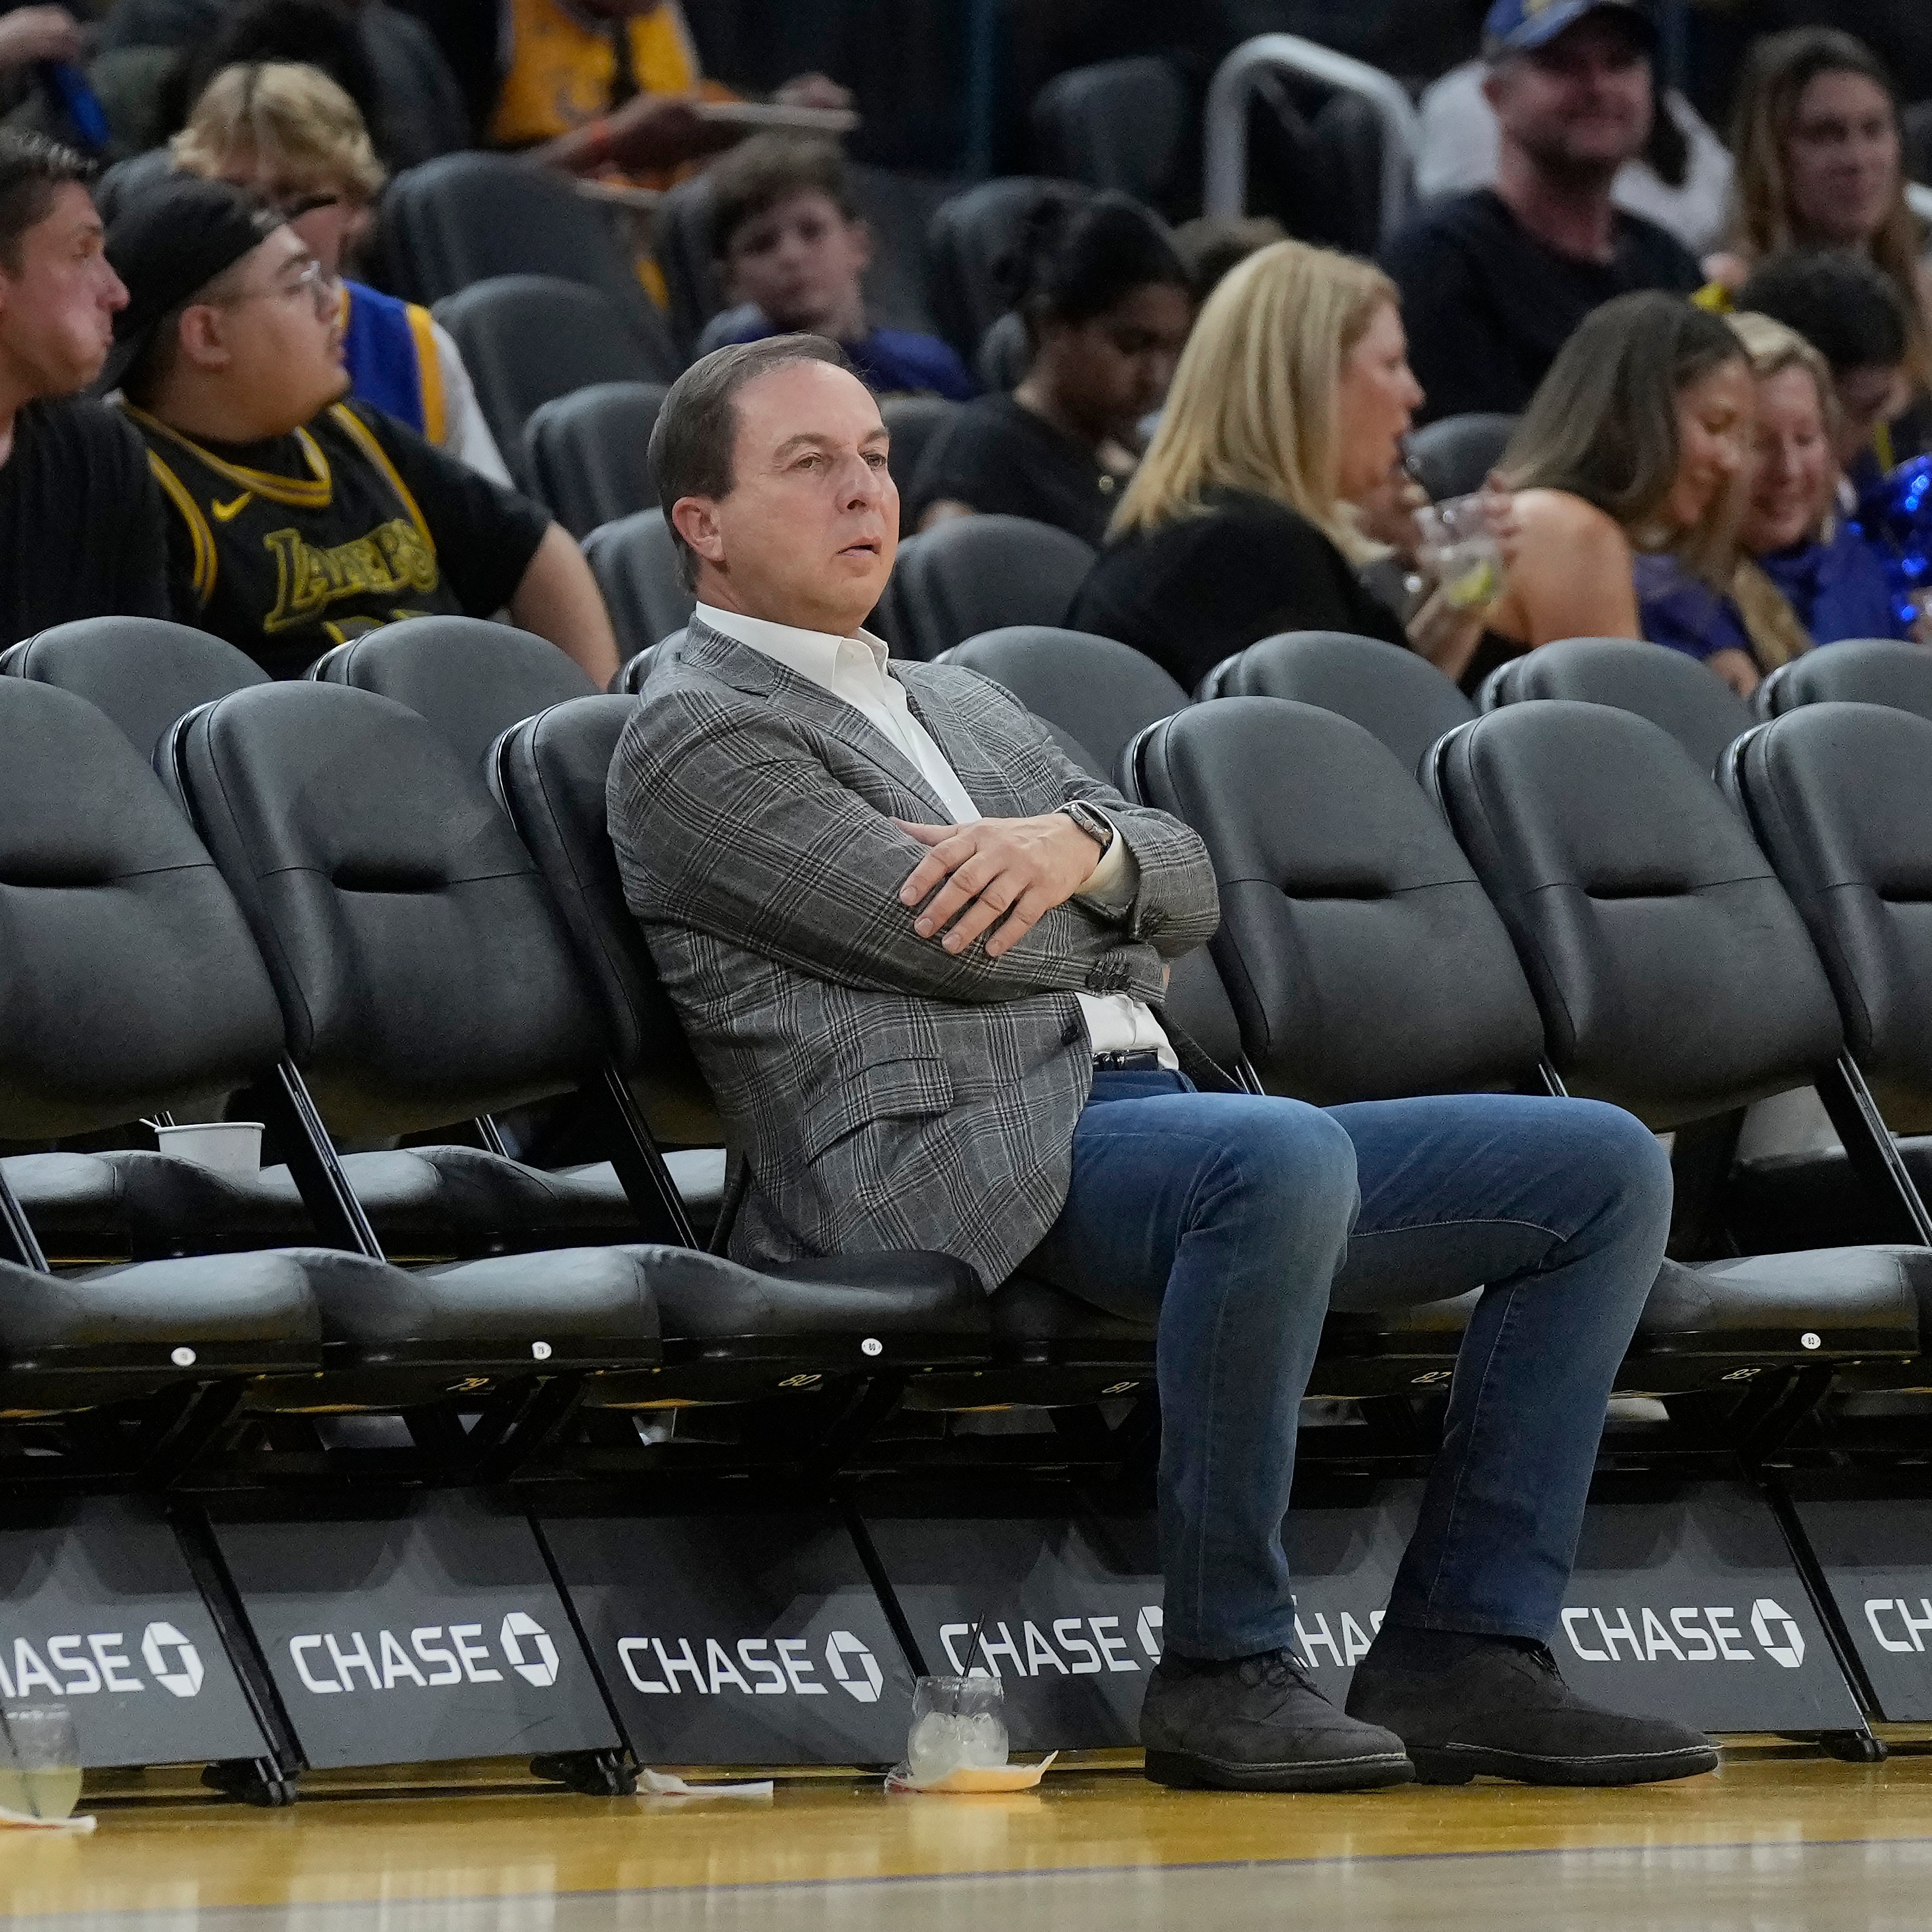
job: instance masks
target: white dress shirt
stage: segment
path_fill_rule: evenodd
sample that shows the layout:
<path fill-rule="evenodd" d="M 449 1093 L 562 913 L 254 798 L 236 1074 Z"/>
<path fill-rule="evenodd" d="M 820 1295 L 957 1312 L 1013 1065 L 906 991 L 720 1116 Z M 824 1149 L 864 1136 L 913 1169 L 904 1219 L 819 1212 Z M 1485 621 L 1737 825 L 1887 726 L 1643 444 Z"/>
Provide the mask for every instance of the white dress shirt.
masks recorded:
<path fill-rule="evenodd" d="M 696 620 L 774 659 L 850 706 L 888 740 L 918 771 L 956 824 L 971 823 L 982 817 L 935 741 L 911 711 L 904 686 L 887 671 L 888 647 L 866 632 L 850 638 L 814 632 L 718 609 L 701 602 L 696 606 Z M 1078 1000 L 1094 1053 L 1155 1052 L 1164 1066 L 1177 1070 L 1179 1060 L 1156 1016 L 1145 1004 L 1126 994 L 1098 995 L 1080 993 Z M 1112 843 L 1076 894 L 1107 910 L 1121 913 L 1131 905 L 1138 887 L 1138 868 L 1126 841 L 1116 832 Z"/>

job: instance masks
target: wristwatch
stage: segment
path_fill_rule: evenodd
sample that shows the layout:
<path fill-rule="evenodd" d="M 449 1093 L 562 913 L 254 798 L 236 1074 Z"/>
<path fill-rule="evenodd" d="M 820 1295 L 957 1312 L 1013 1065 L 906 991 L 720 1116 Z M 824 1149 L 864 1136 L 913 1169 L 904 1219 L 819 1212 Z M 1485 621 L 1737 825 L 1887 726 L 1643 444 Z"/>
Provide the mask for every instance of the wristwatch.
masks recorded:
<path fill-rule="evenodd" d="M 1105 814 L 1083 802 L 1076 800 L 1064 803 L 1058 810 L 1072 820 L 1076 825 L 1098 843 L 1102 860 L 1110 851 L 1117 834 L 1115 827 Z"/>

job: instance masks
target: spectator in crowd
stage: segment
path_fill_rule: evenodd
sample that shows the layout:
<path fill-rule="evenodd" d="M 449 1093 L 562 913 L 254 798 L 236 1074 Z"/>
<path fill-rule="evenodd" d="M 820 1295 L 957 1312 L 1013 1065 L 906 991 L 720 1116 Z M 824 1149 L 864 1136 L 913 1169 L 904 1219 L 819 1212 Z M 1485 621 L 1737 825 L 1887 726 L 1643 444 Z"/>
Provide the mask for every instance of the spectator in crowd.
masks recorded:
<path fill-rule="evenodd" d="M 1640 156 L 1625 164 L 1615 178 L 1612 194 L 1616 206 L 1667 230 L 1690 252 L 1700 254 L 1718 244 L 1730 219 L 1733 165 L 1730 150 L 1679 91 L 1660 88 L 1654 79 L 1651 134 Z M 1497 178 L 1501 141 L 1496 115 L 1485 93 L 1487 65 L 1473 59 L 1444 74 L 1424 92 L 1420 106 L 1422 145 L 1417 165 L 1417 192 L 1426 201 L 1492 186 Z"/>
<path fill-rule="evenodd" d="M 1358 507 L 1384 496 L 1397 471 L 1401 442 L 1423 394 L 1409 369 L 1394 285 L 1372 265 L 1290 241 L 1250 256 L 1224 280 L 1195 326 L 1153 443 L 1121 501 L 1108 546 L 1074 600 L 1069 623 L 1129 644 L 1154 658 L 1190 690 L 1220 660 L 1264 637 L 1287 630 L 1329 629 L 1412 644 L 1454 676 L 1462 671 L 1482 639 L 1482 612 L 1456 613 L 1433 594 L 1407 626 L 1356 574 L 1383 553 L 1363 530 Z M 1499 499 L 1495 514 L 1504 531 L 1508 505 Z"/>
<path fill-rule="evenodd" d="M 1174 231 L 1174 246 L 1189 271 L 1196 306 L 1204 305 L 1226 274 L 1252 254 L 1288 238 L 1280 222 L 1268 215 L 1227 218 L 1202 215 L 1183 224 Z"/>
<path fill-rule="evenodd" d="M 232 65 L 274 62 L 319 66 L 352 95 L 384 160 L 399 169 L 469 145 L 471 132 L 460 92 L 435 42 L 423 25 L 386 0 L 118 0 L 101 29 L 104 48 L 169 47 L 182 50 L 171 89 L 177 97 L 166 121 L 178 126 L 210 79 Z"/>
<path fill-rule="evenodd" d="M 1160 223 L 1142 206 L 1122 194 L 1082 196 L 1055 193 L 1042 196 L 998 272 L 1026 331 L 1030 364 L 1013 393 L 988 394 L 968 406 L 943 428 L 924 457 L 909 489 L 906 520 L 919 530 L 965 514 L 1005 514 L 1033 518 L 1098 544 L 1138 455 L 1141 421 L 1162 403 L 1193 314 L 1188 274 Z"/>
<path fill-rule="evenodd" d="M 1830 369 L 1834 392 L 1836 457 L 1857 494 L 1877 482 L 1882 475 L 1879 447 L 1910 390 L 1906 367 L 1910 342 L 1906 313 L 1892 280 L 1869 259 L 1847 250 L 1786 250 L 1768 257 L 1754 270 L 1736 298 L 1738 309 L 1785 323 L 1820 351 Z"/>
<path fill-rule="evenodd" d="M 1642 638 L 1636 577 L 1639 553 L 1669 554 L 1670 566 L 1725 586 L 1736 560 L 1733 536 L 1749 472 L 1756 398 L 1744 344 L 1726 322 L 1684 299 L 1652 292 L 1622 297 L 1589 317 L 1564 346 L 1518 427 L 1502 467 L 1516 496 L 1517 553 L 1490 625 L 1514 654 L 1557 639 L 1578 636 Z"/>
<path fill-rule="evenodd" d="M 929 394 L 964 402 L 980 391 L 950 346 L 930 335 L 871 326 L 861 280 L 872 259 L 871 236 L 857 206 L 848 167 L 834 142 L 766 134 L 754 137 L 716 163 L 710 172 L 713 250 L 728 296 L 740 305 L 715 318 L 700 341 L 699 352 L 782 333 L 818 334 L 838 342 L 861 378 L 880 395 Z"/>
<path fill-rule="evenodd" d="M 236 644 L 274 676 L 296 676 L 335 643 L 403 617 L 449 612 L 487 616 L 506 607 L 514 622 L 554 641 L 602 686 L 618 668 L 614 638 L 592 576 L 574 543 L 537 506 L 488 481 L 365 404 L 345 404 L 340 290 L 295 230 L 225 184 L 166 176 L 124 201 L 109 231 L 108 256 L 128 288 L 110 364 L 170 504 L 171 572 L 177 616 Z"/>
<path fill-rule="evenodd" d="M 1400 1783 L 1426 1751 L 1528 1780 L 1610 1784 L 1688 1775 L 1715 1765 L 1708 1740 L 1672 1722 L 1623 1718 L 1588 1706 L 1563 1684 L 1546 1648 L 1570 1573 L 1606 1396 L 1661 1258 L 1670 1215 L 1670 1171 L 1655 1140 L 1631 1117 L 1599 1103 L 1519 1096 L 1452 1096 L 1320 1109 L 1235 1092 L 1196 1058 L 1197 1089 L 1160 1016 L 1167 963 L 1201 943 L 1219 919 L 1214 866 L 1194 831 L 1088 777 L 1008 693 L 956 666 L 896 663 L 859 628 L 886 586 L 897 544 L 897 507 L 878 404 L 821 338 L 788 337 L 716 352 L 673 386 L 653 434 L 652 467 L 698 601 L 680 660 L 654 675 L 612 761 L 609 817 L 626 892 L 719 1106 L 747 1182 L 725 1238 L 745 1262 L 913 1248 L 951 1254 L 994 1290 L 1018 1267 L 1112 1313 L 1158 1325 L 1165 1654 L 1149 1678 L 1139 1724 L 1150 1778 L 1168 1784 L 1317 1790 Z M 1436 1296 L 1480 1284 L 1438 1457 L 1378 1638 L 1356 1668 L 1346 1716 L 1322 1699 L 1300 1662 L 1281 1527 L 1293 1474 L 1296 1414 L 1333 1295 Z"/>
<path fill-rule="evenodd" d="M 1726 584 L 1694 572 L 1671 553 L 1640 555 L 1635 561 L 1644 635 L 1702 661 L 1741 694 L 1748 695 L 1763 674 L 1812 647 L 1848 638 L 1904 637 L 1882 567 L 1857 532 L 1834 516 L 1837 470 L 1832 440 L 1833 392 L 1828 369 L 1820 354 L 1793 330 L 1766 316 L 1744 313 L 1731 322 L 1750 356 L 1758 395 L 1748 506 L 1738 532 L 1736 563 Z"/>
<path fill-rule="evenodd" d="M 1623 293 L 1650 288 L 1691 292 L 1703 279 L 1695 257 L 1663 228 L 1618 208 L 1612 194 L 1621 171 L 1643 152 L 1652 128 L 1653 26 L 1640 0 L 1496 0 L 1486 23 L 1484 92 L 1498 123 L 1500 144 L 1495 185 L 1419 209 L 1388 246 L 1385 263 L 1400 289 L 1430 416 L 1522 410 L 1575 327 L 1592 310 Z"/>
<path fill-rule="evenodd" d="M 743 136 L 743 128 L 705 119 L 696 110 L 700 97 L 725 94 L 705 79 L 678 0 L 413 0 L 412 10 L 430 24 L 461 80 L 477 126 L 494 146 L 537 151 L 546 162 L 573 173 L 590 173 L 611 166 L 646 178 L 718 152 Z M 799 76 L 777 91 L 779 103 L 806 106 L 848 106 L 847 91 L 820 74 Z"/>
<path fill-rule="evenodd" d="M 10 644 L 52 625 L 92 616 L 169 614 L 162 506 L 139 437 L 110 410 L 79 397 L 100 374 L 127 292 L 103 252 L 103 227 L 87 190 L 92 169 L 79 156 L 40 137 L 0 130 L 0 644 Z"/>
<path fill-rule="evenodd" d="M 385 178 L 361 116 L 348 94 L 317 68 L 272 62 L 228 68 L 211 80 L 170 148 L 174 164 L 184 173 L 230 182 L 284 215 L 330 277 L 340 278 L 368 238 Z M 510 481 L 456 344 L 426 310 L 352 280 L 344 280 L 344 348 L 352 393 L 500 484 Z"/>
<path fill-rule="evenodd" d="M 1875 436 L 1874 467 L 1881 472 L 1932 446 L 1932 283 L 1923 261 L 1927 233 L 1906 203 L 1899 110 L 1884 70 L 1860 41 L 1838 29 L 1812 26 L 1775 35 L 1754 47 L 1740 85 L 1733 140 L 1738 156 L 1737 212 L 1730 248 L 1708 264 L 1714 280 L 1736 290 L 1762 261 L 1791 248 L 1840 250 L 1867 258 L 1888 278 L 1906 322 L 1907 393 Z"/>

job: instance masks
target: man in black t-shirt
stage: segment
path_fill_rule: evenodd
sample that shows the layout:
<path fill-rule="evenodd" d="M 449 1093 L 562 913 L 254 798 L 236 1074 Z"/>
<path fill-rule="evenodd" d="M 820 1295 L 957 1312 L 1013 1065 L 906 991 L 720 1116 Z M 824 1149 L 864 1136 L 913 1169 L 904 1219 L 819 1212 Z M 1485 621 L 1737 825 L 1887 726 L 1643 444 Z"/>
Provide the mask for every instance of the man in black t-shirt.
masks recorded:
<path fill-rule="evenodd" d="M 109 410 L 76 398 L 100 374 L 126 292 L 102 253 L 102 226 L 87 189 L 92 168 L 76 154 L 38 136 L 0 131 L 0 646 L 70 620 L 106 615 L 166 616 L 167 610 L 161 506 L 138 438 Z"/>
<path fill-rule="evenodd" d="M 1576 325 L 1604 302 L 1642 289 L 1694 292 L 1704 280 L 1696 260 L 1662 228 L 1615 208 L 1610 189 L 1621 168 L 1645 148 L 1653 111 L 1650 64 L 1656 30 L 1639 0 L 1497 0 L 1485 22 L 1486 94 L 1496 112 L 1502 140 L 1496 186 L 1425 206 L 1399 232 L 1384 251 L 1384 263 L 1401 290 L 1412 368 L 1426 392 L 1424 420 L 1476 411 L 1520 412 Z"/>
<path fill-rule="evenodd" d="M 167 500 L 171 580 L 177 616 L 230 640 L 275 676 L 295 676 L 329 648 L 370 628 L 421 614 L 509 613 L 513 621 L 555 643 L 602 686 L 618 668 L 614 637 L 595 582 L 576 544 L 536 504 L 487 480 L 372 407 L 345 402 L 340 290 L 295 232 L 223 184 L 170 176 L 134 191 L 118 208 L 106 244 L 130 298 L 118 320 L 109 379 L 121 382 L 127 414 L 147 441 L 152 470 Z"/>

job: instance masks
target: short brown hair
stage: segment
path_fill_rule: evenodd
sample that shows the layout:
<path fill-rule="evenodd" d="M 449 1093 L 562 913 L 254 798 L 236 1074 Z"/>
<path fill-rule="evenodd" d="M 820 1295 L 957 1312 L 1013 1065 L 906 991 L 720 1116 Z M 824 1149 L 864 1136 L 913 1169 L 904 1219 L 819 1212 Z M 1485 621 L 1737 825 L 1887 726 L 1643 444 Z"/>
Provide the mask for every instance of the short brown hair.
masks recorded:
<path fill-rule="evenodd" d="M 814 191 L 826 196 L 848 222 L 860 218 L 848 166 L 837 144 L 826 140 L 769 134 L 753 136 L 728 153 L 708 173 L 712 197 L 711 237 L 713 256 L 721 261 L 728 257 L 733 240 L 744 226 L 795 194 Z"/>
<path fill-rule="evenodd" d="M 736 396 L 747 384 L 767 373 L 800 362 L 815 362 L 850 370 L 850 360 L 836 343 L 815 335 L 795 333 L 722 348 L 700 358 L 681 375 L 667 394 L 652 433 L 648 448 L 649 469 L 677 553 L 680 572 L 687 589 L 695 589 L 698 560 L 669 517 L 673 505 L 684 496 L 726 497 L 734 485 L 733 459 L 736 429 Z"/>

